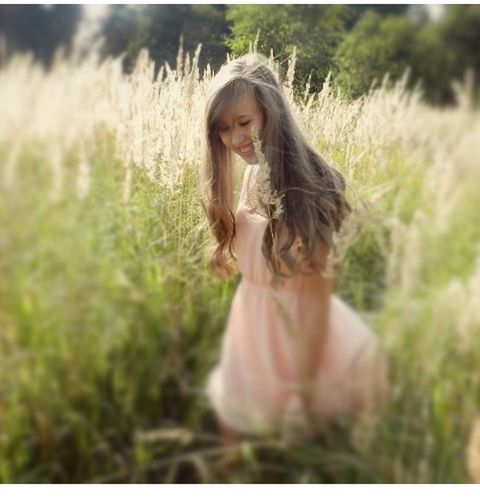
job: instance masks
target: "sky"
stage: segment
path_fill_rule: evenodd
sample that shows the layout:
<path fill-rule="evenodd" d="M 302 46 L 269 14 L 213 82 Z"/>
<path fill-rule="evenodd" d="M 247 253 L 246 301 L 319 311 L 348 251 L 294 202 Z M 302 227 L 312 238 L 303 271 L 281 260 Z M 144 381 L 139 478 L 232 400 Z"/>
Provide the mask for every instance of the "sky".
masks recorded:
<path fill-rule="evenodd" d="M 445 6 L 444 5 L 434 4 L 428 4 L 430 5 L 425 5 L 432 21 L 438 21 L 440 18 L 445 8 Z"/>
<path fill-rule="evenodd" d="M 103 18 L 108 14 L 109 4 L 97 5 L 88 4 L 83 6 L 83 18 L 78 28 L 76 35 L 75 34 L 76 42 L 81 46 L 83 46 L 95 32 L 99 26 Z"/>

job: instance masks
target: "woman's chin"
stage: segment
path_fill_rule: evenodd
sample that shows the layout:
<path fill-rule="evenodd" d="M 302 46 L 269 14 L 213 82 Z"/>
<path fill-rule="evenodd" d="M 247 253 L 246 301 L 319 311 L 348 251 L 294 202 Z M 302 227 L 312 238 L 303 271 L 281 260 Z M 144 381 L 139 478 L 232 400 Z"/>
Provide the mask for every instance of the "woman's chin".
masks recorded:
<path fill-rule="evenodd" d="M 241 157 L 246 163 L 250 165 L 254 165 L 258 163 L 258 160 L 256 155 L 252 152 L 253 153 L 242 155 Z"/>

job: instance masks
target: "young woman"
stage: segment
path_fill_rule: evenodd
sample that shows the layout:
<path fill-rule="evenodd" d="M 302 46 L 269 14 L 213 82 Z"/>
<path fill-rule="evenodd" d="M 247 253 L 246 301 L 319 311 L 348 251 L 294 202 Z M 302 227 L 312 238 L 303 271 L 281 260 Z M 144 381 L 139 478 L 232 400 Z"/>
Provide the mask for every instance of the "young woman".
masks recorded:
<path fill-rule="evenodd" d="M 248 54 L 226 64 L 212 81 L 205 113 L 204 195 L 202 203 L 215 239 L 211 265 L 217 275 L 228 275 L 240 271 L 242 278 L 233 300 L 223 340 L 220 361 L 209 377 L 207 394 L 219 418 L 221 433 L 232 440 L 237 433 L 258 434 L 287 431 L 296 427 L 311 428 L 376 405 L 386 397 L 386 362 L 375 335 L 354 311 L 333 293 L 334 280 L 325 273 L 328 253 L 332 247 L 332 238 L 351 209 L 344 196 L 345 185 L 342 175 L 328 164 L 307 141 L 295 121 L 278 79 L 262 54 Z M 244 177 L 238 205 L 234 212 L 233 153 L 248 163 Z"/>

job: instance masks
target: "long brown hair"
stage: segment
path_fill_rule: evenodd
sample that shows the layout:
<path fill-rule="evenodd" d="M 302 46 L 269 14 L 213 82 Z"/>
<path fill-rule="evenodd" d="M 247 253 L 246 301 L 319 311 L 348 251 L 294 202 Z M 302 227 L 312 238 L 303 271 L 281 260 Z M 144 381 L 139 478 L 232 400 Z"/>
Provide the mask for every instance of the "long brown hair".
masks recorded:
<path fill-rule="evenodd" d="M 320 156 L 310 144 L 296 123 L 279 81 L 264 55 L 256 53 L 242 56 L 226 63 L 212 81 L 206 104 L 203 170 L 203 193 L 202 204 L 216 241 L 211 260 L 211 266 L 218 275 L 228 275 L 236 271 L 234 246 L 235 240 L 235 216 L 233 212 L 233 165 L 232 152 L 225 147 L 219 136 L 219 122 L 225 110 L 244 97 L 254 97 L 264 116 L 264 123 L 261 135 L 261 153 L 267 164 L 270 188 L 281 201 L 282 212 L 275 215 L 274 208 L 260 201 L 259 205 L 270 220 L 263 238 L 262 251 L 274 279 L 301 272 L 300 262 L 291 255 L 294 242 L 302 244 L 298 249 L 302 258 L 301 262 L 309 265 L 310 270 L 321 271 L 325 265 L 318 262 L 318 246 L 324 244 L 330 249 L 333 245 L 333 232 L 338 230 L 351 208 L 344 196 L 345 184 L 343 176 Z"/>

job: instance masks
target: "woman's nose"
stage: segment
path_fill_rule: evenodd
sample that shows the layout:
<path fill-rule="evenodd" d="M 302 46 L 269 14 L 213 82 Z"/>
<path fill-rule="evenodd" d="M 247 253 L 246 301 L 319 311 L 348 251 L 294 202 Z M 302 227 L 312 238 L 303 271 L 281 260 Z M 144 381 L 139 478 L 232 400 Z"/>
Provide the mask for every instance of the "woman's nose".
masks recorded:
<path fill-rule="evenodd" d="M 232 137 L 232 142 L 233 146 L 237 147 L 242 146 L 245 142 L 246 138 L 245 134 L 240 131 L 240 130 L 236 128 L 233 130 Z"/>

